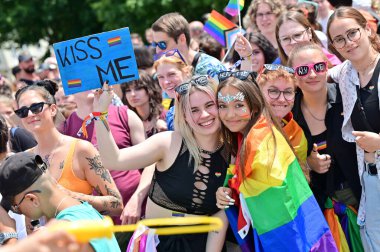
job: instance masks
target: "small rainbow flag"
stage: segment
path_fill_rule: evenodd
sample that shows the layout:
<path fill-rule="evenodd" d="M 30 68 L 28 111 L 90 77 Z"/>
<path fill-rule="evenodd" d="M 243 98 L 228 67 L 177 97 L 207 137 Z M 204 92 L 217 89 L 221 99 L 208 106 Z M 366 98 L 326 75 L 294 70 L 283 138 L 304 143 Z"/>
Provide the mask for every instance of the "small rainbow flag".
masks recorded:
<path fill-rule="evenodd" d="M 121 44 L 121 38 L 120 36 L 116 36 L 118 37 L 111 38 L 107 40 L 108 44 L 110 47 L 113 46 L 120 44 Z"/>
<path fill-rule="evenodd" d="M 238 31 L 238 27 L 236 25 L 221 14 L 214 10 L 212 10 L 211 14 L 204 27 L 204 30 L 209 34 L 215 39 L 224 47 L 230 48 L 230 46 L 232 46 L 233 41 L 228 42 L 227 40 L 226 33 L 230 31 L 234 30 Z"/>
<path fill-rule="evenodd" d="M 230 0 L 228 4 L 224 10 L 227 13 L 231 16 L 236 16 L 244 7 L 244 0 Z"/>
<path fill-rule="evenodd" d="M 73 80 L 68 80 L 68 86 L 69 88 L 80 87 L 81 85 L 81 80 L 79 79 L 71 79 Z"/>
<path fill-rule="evenodd" d="M 327 142 L 326 141 L 322 141 L 322 142 L 317 143 L 317 150 L 319 151 L 327 148 Z"/>

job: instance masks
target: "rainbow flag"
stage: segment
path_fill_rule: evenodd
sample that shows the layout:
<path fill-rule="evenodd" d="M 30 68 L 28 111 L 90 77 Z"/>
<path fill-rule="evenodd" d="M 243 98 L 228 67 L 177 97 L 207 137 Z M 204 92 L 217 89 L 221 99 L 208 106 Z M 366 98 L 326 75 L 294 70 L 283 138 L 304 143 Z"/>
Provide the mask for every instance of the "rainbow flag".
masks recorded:
<path fill-rule="evenodd" d="M 302 129 L 298 124 L 293 118 L 293 116 L 292 112 L 290 112 L 281 120 L 284 122 L 285 126 L 282 128 L 285 134 L 288 138 L 294 150 L 298 157 L 301 162 L 306 162 L 307 154 L 307 140 L 304 133 Z"/>
<path fill-rule="evenodd" d="M 80 79 L 71 79 L 73 80 L 68 80 L 68 86 L 69 88 L 80 87 L 81 85 L 82 84 Z"/>
<path fill-rule="evenodd" d="M 230 16 L 234 16 L 238 15 L 238 14 L 244 7 L 244 0 L 230 0 L 228 4 L 225 8 L 224 11 L 230 15 Z"/>
<path fill-rule="evenodd" d="M 232 45 L 234 41 L 233 36 L 234 35 L 239 31 L 238 27 L 232 22 L 226 18 L 221 14 L 214 10 L 213 9 L 209 18 L 206 22 L 204 28 L 205 31 L 209 34 L 215 39 L 224 47 L 230 48 Z"/>
<path fill-rule="evenodd" d="M 107 40 L 107 42 L 109 46 L 109 47 L 121 44 L 121 38 L 120 36 L 116 36 L 118 37 L 111 38 Z"/>
<path fill-rule="evenodd" d="M 317 150 L 319 151 L 327 148 L 327 142 L 326 141 L 322 141 L 322 142 L 317 143 Z"/>
<path fill-rule="evenodd" d="M 254 241 L 255 251 L 274 251 L 291 252 L 304 251 L 334 252 L 338 251 L 331 232 L 303 174 L 297 160 L 290 147 L 281 133 L 267 122 L 262 116 L 251 129 L 246 139 L 246 161 L 244 165 L 244 178 L 239 172 L 239 159 L 236 167 L 230 166 L 225 183 L 234 190 L 232 196 L 238 204 L 227 209 L 226 213 L 231 225 L 237 224 L 237 228 L 232 228 L 239 243 L 245 245 L 249 244 L 246 239 Z M 252 251 L 247 247 L 241 247 L 243 251 Z M 276 149 L 276 154 L 271 154 Z M 233 210 L 236 214 L 231 214 Z"/>

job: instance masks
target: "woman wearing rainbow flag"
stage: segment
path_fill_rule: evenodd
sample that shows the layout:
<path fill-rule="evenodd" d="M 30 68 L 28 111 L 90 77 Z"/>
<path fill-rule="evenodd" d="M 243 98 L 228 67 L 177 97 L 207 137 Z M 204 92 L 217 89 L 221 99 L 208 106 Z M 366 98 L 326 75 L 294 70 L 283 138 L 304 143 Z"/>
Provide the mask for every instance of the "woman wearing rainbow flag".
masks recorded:
<path fill-rule="evenodd" d="M 218 98 L 219 115 L 222 122 L 222 132 L 225 144 L 237 158 L 235 165 L 230 165 L 225 182 L 225 187 L 218 188 L 217 195 L 217 206 L 225 210 L 232 229 L 243 251 L 338 251 L 330 230 L 309 187 L 295 155 L 283 134 L 280 126 L 269 108 L 256 82 L 251 73 L 244 71 L 237 72 L 225 72 L 219 75 Z"/>

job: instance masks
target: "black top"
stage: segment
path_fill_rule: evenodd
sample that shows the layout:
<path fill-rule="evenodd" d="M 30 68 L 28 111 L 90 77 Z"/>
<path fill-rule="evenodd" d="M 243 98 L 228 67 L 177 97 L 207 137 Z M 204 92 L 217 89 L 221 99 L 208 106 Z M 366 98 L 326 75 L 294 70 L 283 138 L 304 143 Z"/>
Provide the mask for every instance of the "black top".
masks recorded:
<path fill-rule="evenodd" d="M 14 152 L 21 152 L 29 149 L 32 148 L 37 145 L 37 143 L 35 139 L 31 133 L 26 130 L 22 128 L 16 127 L 10 129 L 10 143 L 11 151 Z"/>
<path fill-rule="evenodd" d="M 334 191 L 338 189 L 340 183 L 347 181 L 355 196 L 359 201 L 361 194 L 361 189 L 358 172 L 355 143 L 350 143 L 343 140 L 341 131 L 343 120 L 343 107 L 342 100 L 339 88 L 337 84 L 328 84 L 328 103 L 325 121 L 326 129 L 325 133 L 326 145 L 326 149 L 322 153 L 329 154 L 332 160 L 330 168 L 328 172 L 324 174 L 318 174 L 312 171 L 310 175 L 311 177 L 311 187 L 320 206 L 323 208 L 327 196 L 333 196 Z M 297 92 L 293 109 L 293 114 L 294 118 L 304 131 L 308 144 L 308 155 L 310 155 L 314 141 L 301 109 L 301 102 L 303 95 L 301 90 L 298 90 Z"/>
<path fill-rule="evenodd" d="M 378 85 L 378 81 L 380 73 L 380 59 L 376 66 L 372 77 L 366 86 L 362 88 L 357 88 L 358 95 L 358 99 L 351 115 L 351 121 L 354 129 L 360 131 L 369 131 L 373 132 L 378 133 L 380 132 L 380 112 L 379 108 Z"/>
<path fill-rule="evenodd" d="M 150 189 L 149 194 L 150 199 L 158 205 L 177 212 L 201 215 L 212 215 L 220 210 L 216 206 L 216 198 L 215 194 L 218 188 L 223 185 L 228 165 L 228 156 L 223 147 L 213 153 L 207 152 L 201 152 L 202 163 L 194 173 L 194 159 L 189 163 L 190 153 L 183 140 L 180 151 L 175 161 L 170 168 L 165 171 L 161 172 L 156 169 Z"/>

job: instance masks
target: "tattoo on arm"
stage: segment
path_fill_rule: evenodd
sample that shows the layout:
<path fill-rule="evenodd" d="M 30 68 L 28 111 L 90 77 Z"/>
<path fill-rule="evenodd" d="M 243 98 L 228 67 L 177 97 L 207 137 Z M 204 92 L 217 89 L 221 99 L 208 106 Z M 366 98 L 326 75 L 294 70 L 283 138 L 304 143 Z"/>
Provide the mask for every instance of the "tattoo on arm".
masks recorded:
<path fill-rule="evenodd" d="M 112 183 L 111 177 L 109 171 L 106 169 L 104 167 L 101 162 L 100 157 L 99 155 L 96 155 L 92 158 L 86 158 L 88 161 L 90 166 L 90 170 L 94 170 L 97 175 L 98 175 L 105 181 Z"/>
<path fill-rule="evenodd" d="M 94 189 L 97 193 L 98 195 L 103 196 L 103 195 L 100 189 L 99 185 L 97 185 Z"/>
<path fill-rule="evenodd" d="M 107 192 L 107 195 L 110 195 L 114 197 L 111 201 L 110 204 L 111 202 L 111 208 L 118 208 L 121 204 L 121 200 L 122 200 L 119 193 L 110 188 L 106 185 L 105 187 Z"/>

